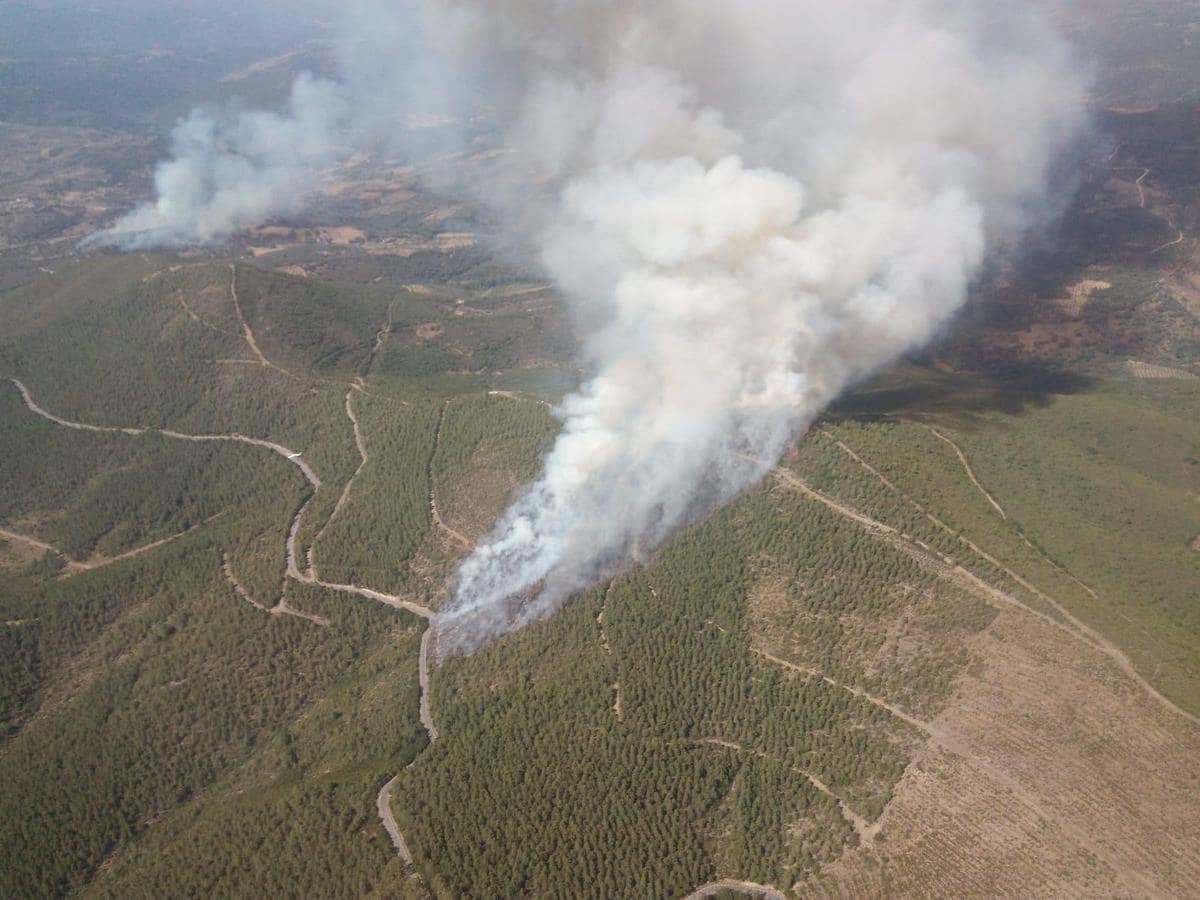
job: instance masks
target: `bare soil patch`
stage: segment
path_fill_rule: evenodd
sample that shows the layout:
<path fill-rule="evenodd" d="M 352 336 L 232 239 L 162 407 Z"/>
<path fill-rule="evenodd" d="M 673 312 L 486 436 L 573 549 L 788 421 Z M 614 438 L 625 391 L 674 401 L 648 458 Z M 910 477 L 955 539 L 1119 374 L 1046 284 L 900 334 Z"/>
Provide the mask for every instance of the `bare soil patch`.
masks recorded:
<path fill-rule="evenodd" d="M 1080 641 L 1066 641 L 1052 625 L 1010 607 L 968 644 L 976 662 L 962 678 L 952 703 L 931 723 L 935 737 L 904 775 L 884 816 L 876 849 L 855 851 L 829 870 L 816 896 L 1032 896 L 1071 896 L 1191 896 L 1200 882 L 1200 831 L 1195 826 L 1194 787 L 1200 777 L 1200 727 L 1150 702 L 1112 661 Z"/>
<path fill-rule="evenodd" d="M 445 329 L 441 323 L 435 322 L 419 324 L 415 329 L 415 333 L 418 338 L 423 341 L 428 341 L 436 338 L 440 336 L 444 333 Z"/>
<path fill-rule="evenodd" d="M 20 572 L 43 557 L 47 551 L 23 540 L 14 539 L 0 530 L 0 572 Z"/>
<path fill-rule="evenodd" d="M 1128 360 L 1125 367 L 1134 377 L 1145 380 L 1186 380 L 1191 381 L 1200 380 L 1199 376 L 1185 370 L 1155 365 L 1135 360 Z"/>
<path fill-rule="evenodd" d="M 1112 285 L 1108 282 L 1100 280 L 1085 280 L 1071 286 L 1067 290 L 1067 298 L 1061 302 L 1063 310 L 1073 317 L 1081 315 L 1091 301 L 1093 294 L 1099 291 L 1111 289 Z"/>

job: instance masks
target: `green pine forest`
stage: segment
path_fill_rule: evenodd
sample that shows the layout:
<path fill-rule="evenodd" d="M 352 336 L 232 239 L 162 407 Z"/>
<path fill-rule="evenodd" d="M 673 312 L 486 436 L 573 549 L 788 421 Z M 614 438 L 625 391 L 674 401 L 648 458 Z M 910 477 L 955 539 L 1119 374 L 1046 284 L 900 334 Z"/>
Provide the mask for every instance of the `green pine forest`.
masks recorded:
<path fill-rule="evenodd" d="M 433 671 L 430 704 L 441 737 L 432 744 L 419 718 L 418 655 L 427 623 L 415 614 L 319 583 L 365 587 L 437 609 L 456 564 L 531 476 L 558 429 L 551 405 L 575 379 L 565 325 L 543 304 L 533 319 L 497 279 L 430 269 L 431 291 L 305 279 L 250 265 L 149 256 L 100 256 L 0 290 L 0 808 L 0 895 L 7 897 L 682 897 L 703 883 L 731 877 L 798 892 L 850 850 L 881 815 L 925 738 L 891 707 L 928 722 L 946 705 L 971 658 L 963 646 L 991 623 L 997 609 L 794 485 L 796 481 L 889 527 L 1052 618 L 1063 616 L 1043 594 L 1127 650 L 1143 675 L 1181 707 L 1200 713 L 1200 615 L 1195 604 L 1200 526 L 1200 420 L 1194 383 L 1136 380 L 1110 360 L 1094 361 L 1092 387 L 1018 402 L 911 361 L 843 400 L 788 453 L 780 472 L 576 599 L 559 615 Z M 411 870 L 398 856 L 375 808 L 381 786 L 397 777 L 390 807 L 415 859 Z M 239 440 L 186 440 L 170 435 L 249 437 L 300 451 L 319 488 L 280 453 Z M 145 432 L 74 430 L 31 412 L 12 378 L 46 411 L 68 422 Z M 307 581 L 287 577 L 287 545 L 293 535 Z"/>

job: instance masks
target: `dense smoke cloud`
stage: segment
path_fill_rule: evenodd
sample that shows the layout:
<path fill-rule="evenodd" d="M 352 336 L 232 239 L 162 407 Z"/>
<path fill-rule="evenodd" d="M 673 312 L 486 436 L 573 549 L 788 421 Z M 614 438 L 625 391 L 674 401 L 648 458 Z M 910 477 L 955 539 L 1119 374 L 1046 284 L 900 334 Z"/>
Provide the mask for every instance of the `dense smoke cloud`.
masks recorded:
<path fill-rule="evenodd" d="M 370 133 L 388 118 L 369 97 L 412 88 L 410 63 L 448 99 L 472 97 L 503 127 L 514 154 L 490 198 L 529 228 L 552 278 L 581 313 L 590 380 L 561 404 L 563 430 L 538 480 L 525 491 L 459 571 L 454 598 L 438 618 L 443 648 L 469 649 L 558 608 L 571 594 L 761 478 L 795 436 L 847 386 L 931 338 L 961 304 L 987 253 L 1012 241 L 1042 204 L 1050 167 L 1080 126 L 1082 86 L 1071 59 L 1052 31 L 1023 4 L 925 0 L 662 0 L 653 4 L 624 0 L 426 0 L 402 14 L 385 5 L 359 9 L 349 88 L 354 122 L 371 110 Z M 118 228 L 178 240 L 212 237 L 280 208 L 269 198 L 255 207 L 216 202 L 227 183 L 202 143 L 201 190 L 182 191 L 160 176 L 160 199 Z M 413 15 L 429 53 L 387 56 L 377 35 L 406 29 Z M 287 163 L 269 152 L 235 171 L 270 182 L 272 197 Z M 289 175 L 300 185 L 323 159 L 319 148 Z M 292 115 L 269 124 L 290 127 L 301 115 L 294 100 Z"/>
<path fill-rule="evenodd" d="M 982 4 L 866 0 L 837 4 L 807 0 L 678 0 L 654 3 L 493 1 L 453 5 L 464 47 L 489 48 L 507 88 L 515 144 L 554 186 L 540 230 L 545 265 L 567 296 L 589 308 L 588 354 L 594 377 L 563 403 L 564 429 L 541 475 L 461 568 L 455 601 L 440 616 L 446 645 L 468 648 L 556 609 L 570 594 L 760 478 L 792 439 L 847 386 L 931 338 L 961 304 L 989 249 L 1013 239 L 1043 198 L 1050 166 L 1080 125 L 1082 86 L 1062 45 L 1020 4 L 989 14 Z"/>
<path fill-rule="evenodd" d="M 287 109 L 281 114 L 259 111 L 229 114 L 220 118 L 198 109 L 173 130 L 172 159 L 159 164 L 154 175 L 157 199 L 122 217 L 112 228 L 85 240 L 85 246 L 110 245 L 132 250 L 154 247 L 178 247 L 210 243 L 269 217 L 302 209 L 323 168 L 340 159 L 348 150 L 343 134 L 350 110 L 340 86 L 304 74 L 294 83 Z"/>

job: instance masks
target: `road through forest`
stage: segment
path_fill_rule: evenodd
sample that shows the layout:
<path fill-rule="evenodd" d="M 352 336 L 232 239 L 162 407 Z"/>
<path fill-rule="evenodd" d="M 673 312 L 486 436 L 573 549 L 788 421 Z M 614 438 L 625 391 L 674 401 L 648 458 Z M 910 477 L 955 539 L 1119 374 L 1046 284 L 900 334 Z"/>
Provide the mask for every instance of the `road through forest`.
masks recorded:
<path fill-rule="evenodd" d="M 293 518 L 287 537 L 287 576 L 297 582 L 366 598 L 415 615 L 427 622 L 421 643 L 418 667 L 420 719 L 432 743 L 440 736 L 434 721 L 430 696 L 430 645 L 434 635 L 432 610 L 411 600 L 357 585 L 342 585 L 321 581 L 313 571 L 301 572 L 298 563 L 297 539 L 304 515 L 313 500 L 311 494 Z M 321 479 L 298 452 L 278 443 L 237 434 L 190 435 L 169 429 L 99 426 L 66 419 L 53 414 L 37 404 L 27 387 L 21 380 L 12 377 L 11 382 L 19 392 L 26 407 L 33 413 L 65 428 L 96 433 L 113 433 L 133 437 L 155 435 L 190 442 L 237 442 L 272 451 L 299 469 L 315 492 L 322 484 Z M 282 596 L 271 608 L 253 599 L 237 579 L 226 558 L 224 573 L 236 593 L 255 607 L 272 614 L 298 616 L 321 626 L 329 625 L 328 620 L 290 608 Z M 406 843 L 399 831 L 390 807 L 391 792 L 398 775 L 385 785 L 377 799 L 380 815 L 397 851 L 411 867 L 412 862 Z M 359 450 L 366 456 L 365 443 L 356 427 Z M 21 537 L 22 541 L 53 550 L 50 546 Z M 152 548 L 147 547 L 134 551 L 140 553 Z"/>
<path fill-rule="evenodd" d="M 1048 601 L 1063 618 L 1057 619 L 1028 605 L 1017 598 L 989 584 L 967 569 L 890 526 L 878 521 L 811 487 L 794 473 L 782 466 L 771 470 L 778 480 L 797 491 L 821 503 L 940 574 L 961 584 L 984 599 L 1013 606 L 1048 623 L 1106 656 L 1148 695 L 1174 714 L 1200 725 L 1200 718 L 1180 707 L 1162 694 L 1137 671 L 1128 656 L 1113 643 L 1070 613 L 1059 603 L 1036 589 L 1038 596 Z M 970 544 L 991 562 L 995 560 Z M 1021 579 L 1022 586 L 1033 587 Z"/>
<path fill-rule="evenodd" d="M 959 536 L 971 549 L 1009 574 L 1015 581 L 1051 605 L 1060 618 L 1053 617 L 988 583 L 930 547 L 812 487 L 787 468 L 773 468 L 772 475 L 783 484 L 820 503 L 984 599 L 1013 606 L 1054 626 L 1109 658 L 1150 697 L 1172 712 L 1200 725 L 1200 719 L 1167 699 L 1136 671 L 1128 657 L 1118 647 L 1069 612 L 1061 604 L 1034 587 L 972 543 Z M 418 662 L 419 717 L 432 745 L 439 737 L 432 709 L 430 686 L 430 658 L 434 639 L 433 610 L 412 600 L 358 585 L 323 582 L 310 562 L 302 572 L 297 542 L 303 519 L 312 502 L 312 494 L 293 516 L 286 540 L 287 577 L 295 581 L 369 599 L 412 614 L 426 621 Z M 39 406 L 22 380 L 11 378 L 28 411 L 62 427 L 78 431 L 123 435 L 135 439 L 151 435 L 188 442 L 235 442 L 274 452 L 299 470 L 314 492 L 323 485 L 319 476 L 297 452 L 279 443 L 238 434 L 187 434 L 170 429 L 94 425 L 62 418 Z M 392 812 L 393 791 L 400 778 L 399 773 L 384 785 L 377 796 L 377 811 L 397 853 L 411 870 L 413 863 L 410 850 Z M 771 662 L 839 685 L 893 714 L 929 736 L 932 726 L 877 698 L 831 680 L 825 675 L 757 650 L 757 654 Z M 721 881 L 699 887 L 689 898 L 713 897 L 725 889 L 770 898 L 783 897 L 776 889 L 747 882 Z M 1003 519 L 1009 518 L 1000 504 L 980 483 L 959 446 L 937 431 L 935 435 L 953 448 L 973 484 Z M 345 402 L 362 462 L 355 474 L 368 462 L 368 445 L 352 406 L 353 387 Z M 329 622 L 278 604 L 271 608 L 254 600 L 242 589 L 237 593 L 258 608 L 278 614 L 298 615 L 320 626 Z M 441 523 L 430 482 L 430 509 L 436 528 L 469 548 L 469 541 Z M 0 528 L 0 535 L 48 551 L 59 552 L 48 544 Z M 837 443 L 892 490 L 904 496 L 897 488 L 846 445 Z M 113 558 L 109 563 L 161 546 L 178 535 Z M 236 590 L 239 585 L 226 560 L 226 576 Z M 89 565 L 68 559 L 68 568 L 83 570 Z M 338 504 L 342 506 L 353 482 L 352 475 Z M 1011 779 L 999 770 L 993 774 L 1007 784 Z M 599 621 L 603 641 L 603 619 Z"/>

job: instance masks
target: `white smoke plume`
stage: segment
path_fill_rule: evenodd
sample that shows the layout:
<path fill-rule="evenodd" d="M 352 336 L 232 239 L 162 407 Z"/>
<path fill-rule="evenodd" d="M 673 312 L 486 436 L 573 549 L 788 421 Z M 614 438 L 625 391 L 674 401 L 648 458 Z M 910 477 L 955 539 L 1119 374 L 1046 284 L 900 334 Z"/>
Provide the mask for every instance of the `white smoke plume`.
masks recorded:
<path fill-rule="evenodd" d="M 512 151 L 490 197 L 538 243 L 546 269 L 579 315 L 591 377 L 560 405 L 563 429 L 538 480 L 525 490 L 458 572 L 454 597 L 438 617 L 441 648 L 468 650 L 557 609 L 570 595 L 761 478 L 787 445 L 845 388 L 931 338 L 959 308 L 987 255 L 1014 240 L 1045 200 L 1050 170 L 1082 125 L 1083 80 L 1068 51 L 1030 5 L 980 0 L 415 0 L 353 6 L 343 85 L 301 81 L 286 114 L 241 116 L 224 129 L 201 117 L 181 127 L 175 159 L 159 168 L 159 201 L 130 215 L 100 241 L 130 246 L 205 241 L 292 207 L 350 136 L 396 131 L 402 107 L 427 88 L 460 105 L 462 119 L 480 108 L 499 124 Z M 389 48 L 413 30 L 419 37 L 397 53 Z"/>
<path fill-rule="evenodd" d="M 514 146 L 550 184 L 539 233 L 546 267 L 566 295 L 586 310 L 588 363 L 595 375 L 560 406 L 565 427 L 537 479 L 460 569 L 454 600 L 439 616 L 443 648 L 467 650 L 557 609 L 571 594 L 762 477 L 788 444 L 847 386 L 930 339 L 961 305 L 988 252 L 1015 237 L 1046 191 L 1049 169 L 1081 124 L 1083 85 L 1066 51 L 1027 7 L 911 0 L 668 0 L 658 3 L 539 0 L 453 3 L 460 52 L 473 55 L 486 46 L 505 86 Z"/>
<path fill-rule="evenodd" d="M 128 250 L 200 245 L 223 239 L 244 227 L 256 225 L 268 217 L 302 210 L 322 170 L 348 153 L 344 131 L 351 110 L 340 86 L 305 74 L 296 80 L 285 112 L 250 111 L 217 116 L 198 109 L 173 130 L 171 159 L 159 164 L 155 173 L 156 201 L 141 206 L 118 220 L 112 227 L 85 240 L 83 247 L 113 246 Z"/>

